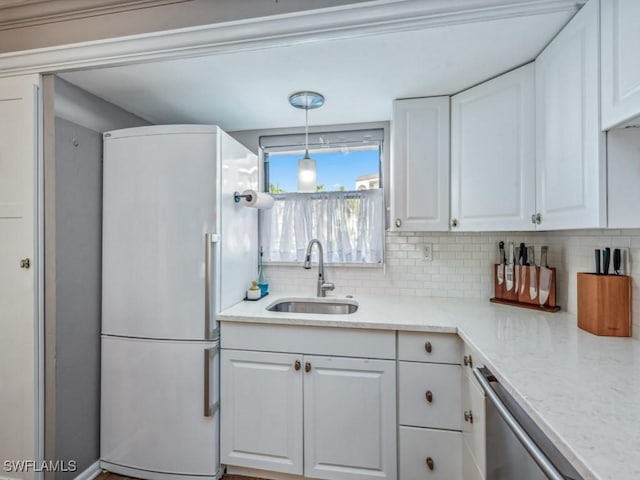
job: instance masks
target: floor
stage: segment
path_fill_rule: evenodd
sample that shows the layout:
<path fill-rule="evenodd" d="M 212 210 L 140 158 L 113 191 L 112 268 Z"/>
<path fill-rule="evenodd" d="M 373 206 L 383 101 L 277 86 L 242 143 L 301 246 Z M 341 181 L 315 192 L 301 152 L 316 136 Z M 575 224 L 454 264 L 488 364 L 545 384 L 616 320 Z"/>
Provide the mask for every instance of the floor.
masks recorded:
<path fill-rule="evenodd" d="M 94 480 L 138 480 L 131 477 L 122 476 L 108 472 L 103 472 Z M 263 480 L 253 477 L 249 477 L 234 475 L 225 475 L 222 480 Z"/>

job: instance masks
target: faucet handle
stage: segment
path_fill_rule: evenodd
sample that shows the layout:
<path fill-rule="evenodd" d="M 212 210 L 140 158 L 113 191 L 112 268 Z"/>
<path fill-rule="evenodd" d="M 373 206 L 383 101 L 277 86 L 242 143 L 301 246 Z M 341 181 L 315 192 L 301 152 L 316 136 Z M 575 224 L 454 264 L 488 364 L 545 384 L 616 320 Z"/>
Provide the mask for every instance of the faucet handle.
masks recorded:
<path fill-rule="evenodd" d="M 336 288 L 335 287 L 334 283 L 326 282 L 328 283 L 324 283 L 321 285 L 321 289 L 323 293 L 326 291 L 332 291 Z"/>

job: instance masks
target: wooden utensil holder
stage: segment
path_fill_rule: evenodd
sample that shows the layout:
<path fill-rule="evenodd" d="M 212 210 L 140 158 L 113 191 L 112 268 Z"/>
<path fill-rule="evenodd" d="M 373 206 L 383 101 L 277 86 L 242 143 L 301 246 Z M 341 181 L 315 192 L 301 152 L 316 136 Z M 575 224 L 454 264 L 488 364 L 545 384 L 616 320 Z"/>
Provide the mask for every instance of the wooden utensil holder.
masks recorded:
<path fill-rule="evenodd" d="M 631 277 L 622 275 L 603 275 L 591 273 L 577 273 L 577 315 L 578 327 L 596 335 L 605 336 L 616 336 L 627 337 L 631 336 L 631 294 L 632 288 Z"/>
<path fill-rule="evenodd" d="M 540 285 L 540 267 L 535 267 L 536 271 L 536 290 L 537 294 L 535 298 L 531 298 L 530 291 L 530 267 L 526 266 L 519 268 L 525 268 L 525 287 L 523 291 L 520 287 L 521 271 L 518 270 L 519 279 L 518 286 L 518 291 L 515 290 L 515 280 L 514 286 L 511 291 L 507 291 L 506 286 L 506 265 L 505 270 L 504 280 L 501 286 L 498 282 L 498 275 L 497 275 L 499 264 L 494 265 L 494 298 L 489 299 L 493 303 L 497 303 L 538 310 L 548 312 L 556 312 L 560 310 L 560 306 L 556 305 L 556 268 L 548 267 L 551 272 L 551 279 L 549 295 L 546 301 L 543 305 L 539 305 Z M 516 275 L 514 267 L 514 280 Z"/>

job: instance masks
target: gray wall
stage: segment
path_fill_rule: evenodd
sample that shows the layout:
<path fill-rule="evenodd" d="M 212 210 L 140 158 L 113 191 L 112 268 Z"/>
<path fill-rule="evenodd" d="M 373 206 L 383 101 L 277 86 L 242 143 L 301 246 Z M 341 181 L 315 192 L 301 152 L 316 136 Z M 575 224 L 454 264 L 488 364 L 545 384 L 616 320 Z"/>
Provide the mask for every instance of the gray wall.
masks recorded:
<path fill-rule="evenodd" d="M 58 117 L 55 122 L 56 134 L 56 271 L 56 402 L 55 459 L 77 461 L 79 471 L 83 471 L 99 458 L 100 386 L 101 243 L 102 177 L 102 141 L 101 134 Z M 76 473 L 57 473 L 56 478 L 74 478 Z"/>
<path fill-rule="evenodd" d="M 45 248 L 45 458 L 49 460 L 77 461 L 78 472 L 46 474 L 47 478 L 71 479 L 97 461 L 100 455 L 100 350 L 101 304 L 102 148 L 102 131 L 146 125 L 146 121 L 52 76 L 46 76 L 44 82 L 44 124 Z"/>

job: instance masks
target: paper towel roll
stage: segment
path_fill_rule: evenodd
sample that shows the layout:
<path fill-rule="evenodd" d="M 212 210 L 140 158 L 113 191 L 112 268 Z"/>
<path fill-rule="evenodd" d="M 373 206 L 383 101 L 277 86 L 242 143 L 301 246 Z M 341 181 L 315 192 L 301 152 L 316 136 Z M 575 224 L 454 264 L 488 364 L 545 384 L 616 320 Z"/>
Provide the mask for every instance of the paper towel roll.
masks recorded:
<path fill-rule="evenodd" d="M 267 193 L 263 192 L 257 192 L 253 190 L 246 190 L 242 192 L 242 195 L 248 195 L 251 197 L 245 197 L 241 198 L 241 204 L 247 207 L 262 209 L 269 209 L 273 207 L 274 201 L 273 197 Z"/>

